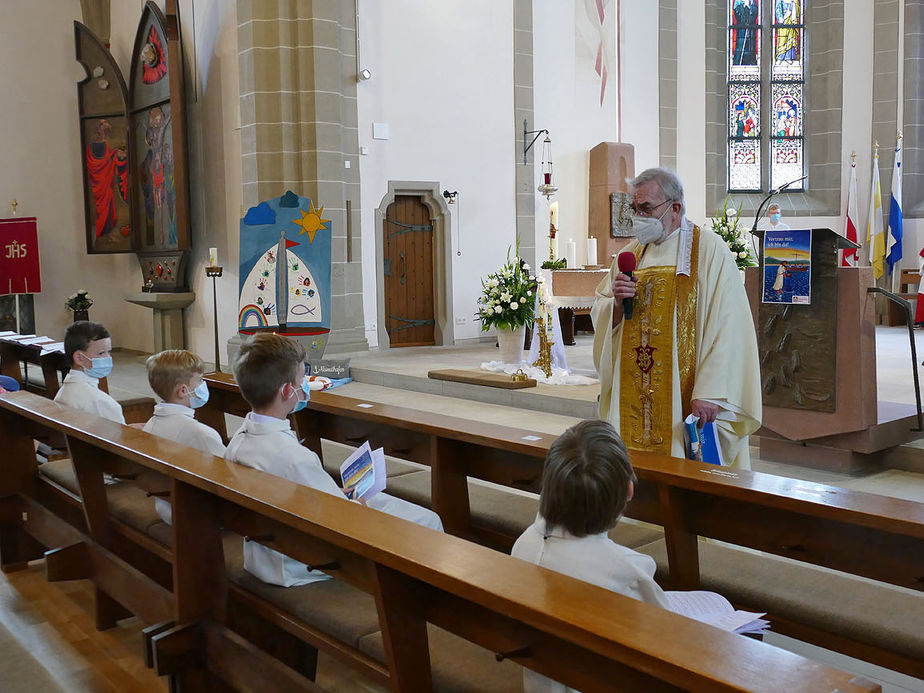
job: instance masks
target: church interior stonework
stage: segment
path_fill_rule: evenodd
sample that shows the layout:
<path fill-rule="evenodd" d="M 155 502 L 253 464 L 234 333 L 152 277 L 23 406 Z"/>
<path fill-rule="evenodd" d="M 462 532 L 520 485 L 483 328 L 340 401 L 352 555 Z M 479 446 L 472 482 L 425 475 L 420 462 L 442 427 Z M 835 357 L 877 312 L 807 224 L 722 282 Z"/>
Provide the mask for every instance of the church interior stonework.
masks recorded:
<path fill-rule="evenodd" d="M 779 691 L 924 693 L 924 282 L 924 0 L 39 0 L 0 3 L 0 78 L 6 163 L 0 174 L 0 691 Z"/>

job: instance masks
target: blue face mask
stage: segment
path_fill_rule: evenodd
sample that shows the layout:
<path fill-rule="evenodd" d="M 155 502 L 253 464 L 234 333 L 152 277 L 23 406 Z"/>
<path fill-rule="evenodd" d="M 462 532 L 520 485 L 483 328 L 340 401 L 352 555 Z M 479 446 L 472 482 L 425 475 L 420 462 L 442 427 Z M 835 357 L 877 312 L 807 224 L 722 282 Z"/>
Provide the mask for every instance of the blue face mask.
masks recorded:
<path fill-rule="evenodd" d="M 305 397 L 303 399 L 298 390 L 294 391 L 298 400 L 292 412 L 293 413 L 298 412 L 305 409 L 310 398 L 310 388 L 306 379 L 303 379 L 301 385 L 301 391 Z"/>
<path fill-rule="evenodd" d="M 190 395 L 189 406 L 194 409 L 201 407 L 209 401 L 209 391 L 206 382 L 202 381 Z"/>
<path fill-rule="evenodd" d="M 771 222 L 775 224 L 779 223 L 781 218 L 781 214 L 779 213 L 774 213 L 770 215 Z"/>
<path fill-rule="evenodd" d="M 111 373 L 113 366 L 113 361 L 111 356 L 101 357 L 91 359 L 91 368 L 85 368 L 83 372 L 88 376 L 93 378 L 100 379 L 107 377 Z"/>

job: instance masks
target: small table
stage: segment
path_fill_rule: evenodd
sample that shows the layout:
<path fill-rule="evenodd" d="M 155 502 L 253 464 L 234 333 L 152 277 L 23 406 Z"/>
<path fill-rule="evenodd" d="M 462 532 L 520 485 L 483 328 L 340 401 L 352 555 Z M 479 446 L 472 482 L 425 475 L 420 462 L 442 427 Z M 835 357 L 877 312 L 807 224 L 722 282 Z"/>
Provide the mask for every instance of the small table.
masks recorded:
<path fill-rule="evenodd" d="M 129 294 L 123 298 L 128 302 L 153 309 L 154 337 L 154 347 L 157 352 L 167 349 L 185 349 L 185 342 L 183 324 L 183 310 L 195 300 L 195 292 L 138 292 Z"/>

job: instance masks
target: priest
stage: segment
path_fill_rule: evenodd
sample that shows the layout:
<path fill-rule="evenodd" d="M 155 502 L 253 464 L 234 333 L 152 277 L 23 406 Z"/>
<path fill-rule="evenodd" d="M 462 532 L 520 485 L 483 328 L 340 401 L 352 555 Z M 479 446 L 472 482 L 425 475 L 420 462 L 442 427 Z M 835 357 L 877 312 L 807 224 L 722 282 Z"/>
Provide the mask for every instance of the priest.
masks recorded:
<path fill-rule="evenodd" d="M 750 466 L 748 436 L 759 428 L 761 417 L 761 391 L 756 335 L 744 287 L 732 253 L 719 235 L 699 228 L 686 218 L 683 188 L 677 175 L 664 168 L 644 170 L 633 182 L 633 227 L 637 236 L 623 251 L 635 254 L 637 269 L 629 276 L 618 269 L 617 260 L 597 287 L 592 316 L 595 329 L 594 359 L 601 381 L 599 416 L 615 425 L 629 448 L 685 458 L 683 420 L 691 413 L 704 422 L 715 421 L 725 464 L 747 470 Z M 631 318 L 624 318 L 624 306 L 631 300 L 633 308 Z"/>

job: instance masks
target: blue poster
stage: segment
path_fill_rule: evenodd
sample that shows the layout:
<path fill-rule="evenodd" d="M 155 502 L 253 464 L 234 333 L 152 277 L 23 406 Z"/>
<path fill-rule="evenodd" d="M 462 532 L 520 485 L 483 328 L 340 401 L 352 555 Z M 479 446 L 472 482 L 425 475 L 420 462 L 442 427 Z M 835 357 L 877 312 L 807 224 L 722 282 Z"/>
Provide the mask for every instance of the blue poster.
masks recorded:
<path fill-rule="evenodd" d="M 796 230 L 774 231 L 767 230 L 764 235 L 763 303 L 795 304 L 808 305 L 811 301 L 811 230 Z"/>
<path fill-rule="evenodd" d="M 250 209 L 240 222 L 239 332 L 249 334 L 264 329 L 294 336 L 316 337 L 310 344 L 312 349 L 322 353 L 331 324 L 331 221 L 323 218 L 324 207 L 316 208 L 311 200 L 288 191 L 283 197 L 269 199 Z"/>

